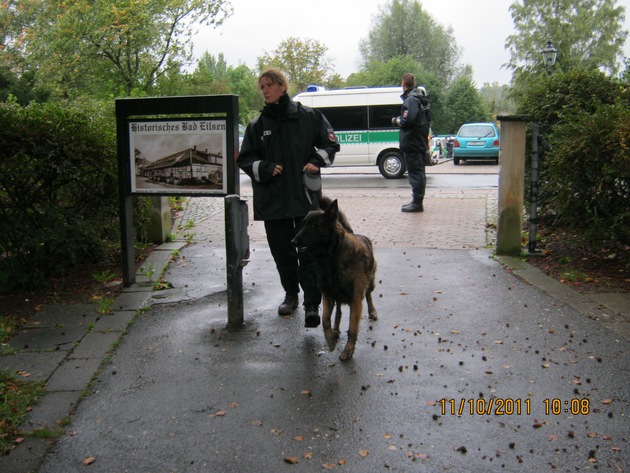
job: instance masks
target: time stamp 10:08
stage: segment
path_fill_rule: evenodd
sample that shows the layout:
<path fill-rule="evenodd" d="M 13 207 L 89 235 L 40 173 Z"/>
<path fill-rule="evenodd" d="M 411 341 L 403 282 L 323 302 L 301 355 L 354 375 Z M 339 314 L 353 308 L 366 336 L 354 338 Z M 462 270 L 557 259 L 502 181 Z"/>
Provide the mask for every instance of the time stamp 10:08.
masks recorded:
<path fill-rule="evenodd" d="M 517 398 L 491 398 L 487 399 L 483 398 L 471 399 L 463 398 L 459 399 L 449 399 L 443 398 L 438 401 L 442 415 L 530 415 L 532 412 L 532 400 L 527 398 L 523 399 Z M 588 415 L 590 412 L 590 402 L 588 398 L 563 400 L 556 398 L 551 399 L 547 398 L 542 401 L 543 411 L 545 415 L 559 415 L 563 414 L 578 415 Z"/>

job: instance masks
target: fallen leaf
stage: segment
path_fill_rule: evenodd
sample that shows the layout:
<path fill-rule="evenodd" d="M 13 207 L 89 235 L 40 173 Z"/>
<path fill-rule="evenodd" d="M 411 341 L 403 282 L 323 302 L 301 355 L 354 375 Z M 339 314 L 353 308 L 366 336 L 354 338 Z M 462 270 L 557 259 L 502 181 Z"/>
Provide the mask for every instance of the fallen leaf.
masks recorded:
<path fill-rule="evenodd" d="M 279 436 L 283 434 L 283 430 L 281 429 L 277 429 L 275 428 L 270 431 L 274 434 L 274 435 Z"/>
<path fill-rule="evenodd" d="M 263 424 L 264 423 L 260 420 L 252 420 L 251 423 L 253 426 L 262 426 Z"/>
<path fill-rule="evenodd" d="M 342 459 L 338 461 L 338 464 L 340 465 L 344 465 L 348 462 L 344 459 Z"/>
<path fill-rule="evenodd" d="M 598 437 L 598 434 L 594 432 L 588 432 L 587 435 L 587 437 L 591 438 L 595 438 Z"/>
<path fill-rule="evenodd" d="M 458 334 L 460 333 L 459 330 L 451 330 L 451 334 Z"/>
<path fill-rule="evenodd" d="M 96 458 L 94 457 L 88 457 L 83 460 L 83 464 L 87 466 L 93 464 L 96 460 Z"/>
<path fill-rule="evenodd" d="M 387 449 L 393 451 L 397 450 L 397 447 L 395 445 L 391 445 L 387 447 Z"/>
<path fill-rule="evenodd" d="M 556 441 L 558 440 L 558 436 L 554 434 L 552 435 L 550 435 L 549 438 L 550 441 Z"/>
<path fill-rule="evenodd" d="M 303 436 L 296 436 L 295 435 L 294 440 L 299 441 L 304 441 L 305 439 L 305 437 Z"/>
<path fill-rule="evenodd" d="M 20 376 L 25 377 L 29 377 L 32 375 L 29 372 L 25 371 L 19 371 L 16 373 Z"/>
<path fill-rule="evenodd" d="M 386 439 L 391 439 L 392 437 L 392 435 L 390 434 L 385 434 L 382 436 Z"/>
<path fill-rule="evenodd" d="M 207 417 L 221 417 L 226 415 L 226 412 L 224 411 L 219 411 L 214 414 L 211 414 Z"/>
<path fill-rule="evenodd" d="M 601 401 L 602 403 L 603 404 L 608 405 L 612 403 L 612 399 L 606 399 Z"/>
<path fill-rule="evenodd" d="M 313 452 L 309 451 L 303 454 L 303 457 L 306 459 L 311 459 L 313 456 Z"/>
<path fill-rule="evenodd" d="M 298 458 L 294 457 L 288 457 L 284 459 L 285 462 L 291 464 L 295 464 L 299 463 L 299 462 Z"/>
<path fill-rule="evenodd" d="M 369 451 L 364 449 L 363 449 L 359 451 L 359 455 L 362 457 L 367 457 L 369 455 Z"/>
<path fill-rule="evenodd" d="M 321 466 L 325 469 L 332 469 L 336 467 L 336 464 L 332 463 L 326 463 Z"/>
<path fill-rule="evenodd" d="M 233 409 L 234 408 L 239 407 L 239 404 L 237 402 L 233 402 L 228 406 Z"/>

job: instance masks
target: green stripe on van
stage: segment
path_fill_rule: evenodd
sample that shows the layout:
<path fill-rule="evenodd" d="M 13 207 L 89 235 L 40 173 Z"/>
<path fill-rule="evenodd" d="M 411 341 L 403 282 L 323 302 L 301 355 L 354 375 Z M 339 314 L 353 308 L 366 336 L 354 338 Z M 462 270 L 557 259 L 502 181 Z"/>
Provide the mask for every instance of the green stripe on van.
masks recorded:
<path fill-rule="evenodd" d="M 374 143 L 372 144 L 393 143 L 398 144 L 399 140 L 399 131 L 395 129 L 393 130 L 356 131 L 335 131 L 335 135 L 339 143 L 345 145 Z"/>

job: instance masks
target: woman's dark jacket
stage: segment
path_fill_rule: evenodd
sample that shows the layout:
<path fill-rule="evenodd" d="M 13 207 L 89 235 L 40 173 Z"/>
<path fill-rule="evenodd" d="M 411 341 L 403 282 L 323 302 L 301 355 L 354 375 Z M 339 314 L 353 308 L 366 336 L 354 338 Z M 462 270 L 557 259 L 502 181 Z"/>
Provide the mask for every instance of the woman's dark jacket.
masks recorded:
<path fill-rule="evenodd" d="M 268 104 L 261 110 L 261 114 L 248 125 L 236 163 L 252 180 L 254 199 L 254 220 L 273 220 L 306 216 L 311 205 L 304 188 L 302 168 L 309 162 L 320 168 L 331 165 L 340 147 L 336 140 L 333 129 L 321 112 L 291 100 L 288 95 L 284 95 L 278 104 Z M 283 173 L 274 177 L 272 173 L 277 163 L 283 165 Z"/>

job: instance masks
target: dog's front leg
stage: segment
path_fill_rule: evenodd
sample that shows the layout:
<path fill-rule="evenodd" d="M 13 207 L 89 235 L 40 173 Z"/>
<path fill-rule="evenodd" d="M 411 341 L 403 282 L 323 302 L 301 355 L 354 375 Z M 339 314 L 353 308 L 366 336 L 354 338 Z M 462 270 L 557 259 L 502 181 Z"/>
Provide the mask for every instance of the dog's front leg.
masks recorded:
<path fill-rule="evenodd" d="M 353 302 L 350 305 L 350 315 L 348 335 L 348 339 L 345 347 L 339 358 L 343 361 L 350 360 L 353 356 L 358 335 L 359 325 L 362 314 L 362 298 L 355 298 Z"/>
<path fill-rule="evenodd" d="M 335 337 L 331 327 L 331 318 L 334 305 L 334 301 L 330 296 L 323 295 L 323 306 L 322 323 L 325 337 L 330 351 L 331 351 L 335 348 L 338 338 L 339 337 Z"/>

